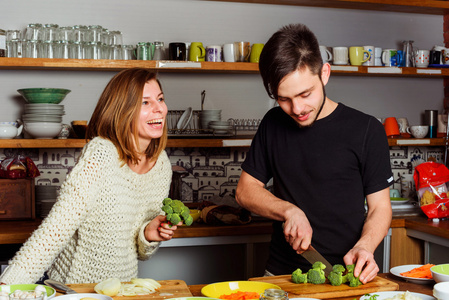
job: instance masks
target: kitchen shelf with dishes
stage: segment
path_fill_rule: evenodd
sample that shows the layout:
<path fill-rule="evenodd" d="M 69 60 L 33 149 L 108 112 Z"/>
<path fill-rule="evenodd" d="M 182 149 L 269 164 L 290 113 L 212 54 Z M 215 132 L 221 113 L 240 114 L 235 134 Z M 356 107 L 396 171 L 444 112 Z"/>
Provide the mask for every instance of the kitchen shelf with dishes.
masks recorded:
<path fill-rule="evenodd" d="M 167 147 L 249 147 L 252 139 L 252 136 L 231 136 L 233 137 L 197 138 L 185 138 L 169 137 Z M 86 143 L 86 139 L 4 139 L 0 141 L 0 148 L 82 148 Z M 422 139 L 410 138 L 389 138 L 388 140 L 389 146 L 446 146 L 446 138 L 426 138 Z"/>
<path fill-rule="evenodd" d="M 256 74 L 259 72 L 257 63 L 241 62 L 216 62 L 162 61 L 125 60 L 79 59 L 56 59 L 34 58 L 0 58 L 0 69 L 29 70 L 59 70 L 82 71 L 118 71 L 129 68 L 140 67 L 152 69 L 159 72 L 177 72 L 200 73 L 243 73 Z M 332 65 L 332 72 L 336 75 L 355 75 L 378 76 L 419 77 L 444 77 L 449 76 L 449 68 L 422 68 L 400 67 L 373 67 L 361 66 L 339 65 Z"/>

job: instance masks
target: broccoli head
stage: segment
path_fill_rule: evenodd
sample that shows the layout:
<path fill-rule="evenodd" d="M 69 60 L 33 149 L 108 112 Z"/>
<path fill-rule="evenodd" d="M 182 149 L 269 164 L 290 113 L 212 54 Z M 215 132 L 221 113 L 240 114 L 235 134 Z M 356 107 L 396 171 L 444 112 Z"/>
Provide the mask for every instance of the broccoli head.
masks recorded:
<path fill-rule="evenodd" d="M 343 275 L 343 272 L 331 271 L 328 276 L 327 279 L 328 279 L 330 284 L 334 286 L 338 286 L 342 284 L 347 282 L 347 275 Z"/>
<path fill-rule="evenodd" d="M 343 265 L 339 264 L 335 264 L 333 267 L 332 271 L 337 272 L 339 272 L 344 273 L 346 269 L 345 268 Z"/>
<path fill-rule="evenodd" d="M 319 269 L 324 270 L 326 267 L 322 262 L 318 261 L 316 262 L 312 265 L 312 269 Z"/>
<path fill-rule="evenodd" d="M 170 225 L 175 225 L 184 220 L 185 225 L 189 226 L 193 223 L 193 219 L 190 215 L 190 211 L 188 207 L 186 207 L 182 201 L 178 200 L 173 200 L 170 198 L 165 198 L 162 202 L 163 206 L 162 207 L 162 211 L 164 211 L 166 215 L 167 220 Z"/>
<path fill-rule="evenodd" d="M 292 273 L 292 277 L 291 278 L 294 283 L 307 283 L 307 278 L 308 274 L 306 273 L 302 273 L 302 270 L 299 268 Z"/>
<path fill-rule="evenodd" d="M 316 269 L 310 269 L 307 274 L 307 282 L 315 284 L 321 284 L 325 283 L 326 277 L 325 279 L 325 275 L 322 269 L 314 268 Z"/>

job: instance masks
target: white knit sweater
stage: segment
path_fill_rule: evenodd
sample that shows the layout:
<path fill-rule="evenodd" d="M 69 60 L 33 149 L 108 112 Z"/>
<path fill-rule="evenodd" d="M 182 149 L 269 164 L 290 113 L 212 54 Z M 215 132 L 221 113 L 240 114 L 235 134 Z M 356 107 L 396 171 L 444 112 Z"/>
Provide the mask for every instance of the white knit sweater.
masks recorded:
<path fill-rule="evenodd" d="M 0 281 L 9 284 L 34 283 L 48 270 L 49 278 L 67 283 L 90 283 L 99 282 L 107 278 L 116 277 L 123 281 L 128 281 L 137 275 L 138 259 L 145 260 L 155 253 L 159 246 L 159 242 L 149 242 L 145 240 L 143 233 L 145 226 L 155 217 L 161 214 L 162 201 L 168 194 L 172 174 L 170 162 L 165 151 L 161 153 L 154 167 L 147 174 L 136 174 L 126 164 L 122 167 L 116 148 L 110 141 L 96 137 L 85 146 L 78 162 L 61 187 L 60 196 L 47 217 L 16 254 L 5 271 L 0 277 Z"/>

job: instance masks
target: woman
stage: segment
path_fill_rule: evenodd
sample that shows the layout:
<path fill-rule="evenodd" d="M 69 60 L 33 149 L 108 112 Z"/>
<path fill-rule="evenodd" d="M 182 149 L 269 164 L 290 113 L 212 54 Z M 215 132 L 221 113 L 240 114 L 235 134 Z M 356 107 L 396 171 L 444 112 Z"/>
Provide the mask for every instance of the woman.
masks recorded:
<path fill-rule="evenodd" d="M 122 281 L 128 281 L 133 277 L 137 277 L 138 259 L 145 260 L 155 253 L 161 241 L 170 240 L 178 226 L 169 227 L 161 209 L 162 201 L 168 194 L 172 174 L 170 162 L 164 149 L 167 141 L 166 119 L 167 108 L 161 86 L 155 74 L 143 69 L 127 69 L 114 76 L 105 88 L 93 113 L 87 131 L 87 138 L 91 140 L 84 148 L 78 162 L 61 187 L 60 196 L 48 216 L 17 253 L 0 278 L 0 282 L 8 284 L 27 283 L 34 283 L 47 271 L 49 278 L 66 283 L 91 283 L 114 277 L 118 278 Z"/>

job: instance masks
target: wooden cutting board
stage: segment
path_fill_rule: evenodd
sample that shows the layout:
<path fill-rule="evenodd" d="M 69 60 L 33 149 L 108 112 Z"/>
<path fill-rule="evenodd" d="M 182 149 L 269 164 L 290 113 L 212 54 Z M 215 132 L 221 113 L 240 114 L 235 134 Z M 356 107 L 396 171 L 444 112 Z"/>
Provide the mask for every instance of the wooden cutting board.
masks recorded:
<path fill-rule="evenodd" d="M 394 291 L 399 289 L 399 285 L 396 283 L 380 277 L 377 277 L 372 281 L 358 287 L 351 287 L 347 284 L 343 284 L 339 286 L 333 286 L 327 283 L 323 284 L 296 284 L 291 281 L 291 275 L 282 275 L 278 276 L 272 276 L 252 278 L 248 280 L 265 282 L 277 285 L 282 289 L 288 293 L 289 298 L 297 298 L 301 297 L 322 299 L 346 297 L 361 296 L 370 293 L 382 291 Z"/>
<path fill-rule="evenodd" d="M 172 298 L 185 297 L 193 297 L 186 283 L 182 280 L 163 280 L 158 282 L 162 285 L 155 293 L 147 295 L 125 296 L 116 296 L 112 298 L 119 300 L 149 300 L 147 299 L 155 300 L 159 300 Z M 95 293 L 94 288 L 97 283 L 90 283 L 86 284 L 68 284 L 68 286 L 74 290 L 79 293 Z"/>

